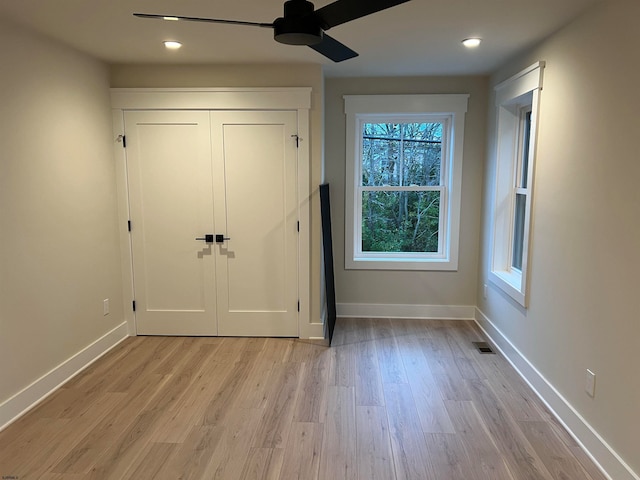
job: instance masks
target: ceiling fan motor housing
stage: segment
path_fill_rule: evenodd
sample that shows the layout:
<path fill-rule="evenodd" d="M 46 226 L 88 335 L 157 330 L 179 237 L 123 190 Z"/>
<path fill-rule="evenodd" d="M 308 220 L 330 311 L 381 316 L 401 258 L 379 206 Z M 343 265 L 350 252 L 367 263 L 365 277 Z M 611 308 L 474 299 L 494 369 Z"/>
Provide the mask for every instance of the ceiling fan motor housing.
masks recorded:
<path fill-rule="evenodd" d="M 321 42 L 323 37 L 323 32 L 317 20 L 314 16 L 314 4 L 305 0 L 288 0 L 284 5 L 284 17 L 277 18 L 273 23 L 275 40 L 281 43 L 293 45 L 313 45 Z"/>

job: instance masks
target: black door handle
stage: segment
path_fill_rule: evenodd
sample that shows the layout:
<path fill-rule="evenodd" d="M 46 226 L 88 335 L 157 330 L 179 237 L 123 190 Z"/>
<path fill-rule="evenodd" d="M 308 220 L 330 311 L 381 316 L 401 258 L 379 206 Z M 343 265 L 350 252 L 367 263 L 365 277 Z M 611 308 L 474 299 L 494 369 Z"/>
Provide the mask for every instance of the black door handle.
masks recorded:
<path fill-rule="evenodd" d="M 204 241 L 207 243 L 213 243 L 214 241 L 214 235 L 212 234 L 205 234 L 205 236 L 203 237 L 199 237 L 195 238 L 195 240 Z"/>
<path fill-rule="evenodd" d="M 217 234 L 215 235 L 216 239 L 216 243 L 222 243 L 227 240 L 229 240 L 232 238 L 228 237 L 224 237 L 224 235 L 222 234 Z"/>

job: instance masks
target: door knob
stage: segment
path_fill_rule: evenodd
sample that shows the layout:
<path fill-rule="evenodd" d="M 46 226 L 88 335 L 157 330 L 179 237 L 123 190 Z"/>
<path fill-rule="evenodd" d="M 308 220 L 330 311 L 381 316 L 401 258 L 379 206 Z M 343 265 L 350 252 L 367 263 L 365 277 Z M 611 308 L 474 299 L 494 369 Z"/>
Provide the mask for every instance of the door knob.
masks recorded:
<path fill-rule="evenodd" d="M 231 240 L 231 238 L 229 237 L 224 237 L 224 235 L 222 234 L 217 234 L 216 233 L 215 238 L 216 243 L 222 243 L 227 240 Z"/>
<path fill-rule="evenodd" d="M 194 239 L 200 241 L 204 241 L 207 243 L 213 243 L 214 239 L 214 235 L 212 234 L 205 234 L 205 236 L 203 237 L 198 237 Z"/>

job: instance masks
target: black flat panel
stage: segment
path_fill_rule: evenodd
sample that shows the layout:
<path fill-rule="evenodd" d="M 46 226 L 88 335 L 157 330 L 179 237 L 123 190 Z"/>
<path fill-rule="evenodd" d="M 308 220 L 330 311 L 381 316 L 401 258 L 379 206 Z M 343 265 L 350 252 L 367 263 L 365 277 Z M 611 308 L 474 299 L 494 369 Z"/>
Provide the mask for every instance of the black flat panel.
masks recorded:
<path fill-rule="evenodd" d="M 336 305 L 332 240 L 329 184 L 323 184 L 319 186 L 321 211 L 324 260 L 325 285 L 326 289 L 327 309 L 327 327 L 326 332 L 330 346 L 336 321 Z"/>

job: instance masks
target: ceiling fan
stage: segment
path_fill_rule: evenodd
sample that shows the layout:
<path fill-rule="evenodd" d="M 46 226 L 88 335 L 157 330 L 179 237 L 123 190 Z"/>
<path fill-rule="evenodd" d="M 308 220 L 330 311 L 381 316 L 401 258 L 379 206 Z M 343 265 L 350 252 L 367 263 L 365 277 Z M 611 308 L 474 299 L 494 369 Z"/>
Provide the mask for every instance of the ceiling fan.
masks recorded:
<path fill-rule="evenodd" d="M 133 13 L 135 17 L 167 20 L 172 21 L 187 21 L 252 26 L 273 29 L 275 40 L 283 44 L 298 45 L 306 45 L 335 62 L 340 62 L 358 56 L 355 51 L 326 34 L 325 31 L 331 28 L 403 3 L 410 0 L 338 0 L 314 11 L 314 4 L 306 0 L 289 0 L 284 3 L 284 16 L 277 18 L 271 23 L 263 23 L 223 19 L 179 16 L 141 13 Z"/>

